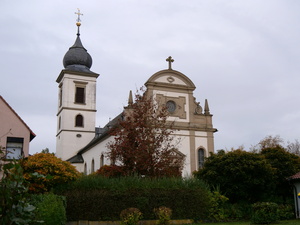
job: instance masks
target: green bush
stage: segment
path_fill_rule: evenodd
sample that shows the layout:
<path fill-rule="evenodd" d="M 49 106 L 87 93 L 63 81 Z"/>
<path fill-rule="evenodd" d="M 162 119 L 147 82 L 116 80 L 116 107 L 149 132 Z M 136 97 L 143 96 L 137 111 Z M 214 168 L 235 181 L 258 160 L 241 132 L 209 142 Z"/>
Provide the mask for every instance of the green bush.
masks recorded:
<path fill-rule="evenodd" d="M 225 204 L 229 199 L 223 195 L 219 194 L 221 193 L 217 191 L 213 191 L 211 195 L 212 195 L 212 205 L 209 211 L 210 213 L 210 214 L 209 218 L 213 221 L 217 221 L 217 222 L 225 220 L 227 216 L 225 212 Z"/>
<path fill-rule="evenodd" d="M 253 209 L 252 217 L 251 218 L 251 222 L 255 224 L 269 224 L 275 222 L 279 219 L 278 213 L 278 206 L 276 203 L 268 202 L 262 202 L 260 203 L 256 203 L 252 205 Z"/>
<path fill-rule="evenodd" d="M 294 209 L 293 205 L 285 204 L 287 205 L 280 204 L 282 205 L 278 205 L 278 215 L 280 220 L 288 220 L 294 218 Z"/>
<path fill-rule="evenodd" d="M 164 206 L 173 209 L 172 219 L 191 219 L 198 220 L 207 218 L 209 214 L 209 210 L 211 206 L 211 196 L 209 191 L 206 186 L 199 179 L 181 179 L 169 178 L 153 179 L 133 177 L 107 178 L 96 176 L 87 176 L 80 179 L 69 185 L 55 190 L 60 194 L 65 195 L 67 200 L 67 217 L 68 221 L 88 220 L 92 221 L 99 220 L 118 220 L 120 213 L 123 209 L 134 207 L 140 209 L 143 214 L 143 219 L 156 219 L 152 209 Z"/>
<path fill-rule="evenodd" d="M 228 202 L 226 203 L 225 204 L 224 209 L 226 217 L 229 220 L 237 221 L 242 220 L 249 220 L 251 217 L 252 209 L 252 205 L 248 203 L 244 202 L 236 203 L 232 204 Z"/>
<path fill-rule="evenodd" d="M 11 160 L 5 161 L 5 158 L 1 157 L 6 155 L 4 155 L 0 145 L 0 224 L 6 225 L 19 224 L 17 225 L 28 224 L 34 221 L 32 217 L 34 216 L 35 207 L 30 204 L 27 184 L 23 176 L 23 170 L 19 163 L 15 160 Z"/>
<path fill-rule="evenodd" d="M 65 202 L 65 198 L 62 196 L 60 196 L 50 193 L 46 194 L 44 194 L 32 195 L 32 201 L 31 199 L 32 204 L 36 207 L 35 216 L 35 220 L 38 221 L 43 221 L 42 225 L 62 225 L 66 224 L 66 217 Z M 37 224 L 41 224 L 39 223 L 34 223 L 34 225 Z"/>

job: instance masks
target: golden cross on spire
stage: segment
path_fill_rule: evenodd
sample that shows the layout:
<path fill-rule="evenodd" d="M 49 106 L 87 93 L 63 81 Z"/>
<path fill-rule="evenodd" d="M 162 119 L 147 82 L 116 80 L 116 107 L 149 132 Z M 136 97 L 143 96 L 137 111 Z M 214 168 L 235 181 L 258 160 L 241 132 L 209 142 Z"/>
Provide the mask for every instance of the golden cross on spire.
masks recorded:
<path fill-rule="evenodd" d="M 84 16 L 82 15 L 84 14 L 80 13 L 80 9 L 78 8 L 76 9 L 79 11 L 74 13 L 78 15 L 77 21 L 76 19 L 77 22 L 76 25 L 79 26 L 81 25 L 80 21 L 81 23 L 80 16 Z"/>
<path fill-rule="evenodd" d="M 169 69 L 172 69 L 172 66 L 171 68 L 173 61 L 174 63 L 174 58 L 173 60 L 171 56 L 170 56 L 165 60 L 169 62 Z"/>

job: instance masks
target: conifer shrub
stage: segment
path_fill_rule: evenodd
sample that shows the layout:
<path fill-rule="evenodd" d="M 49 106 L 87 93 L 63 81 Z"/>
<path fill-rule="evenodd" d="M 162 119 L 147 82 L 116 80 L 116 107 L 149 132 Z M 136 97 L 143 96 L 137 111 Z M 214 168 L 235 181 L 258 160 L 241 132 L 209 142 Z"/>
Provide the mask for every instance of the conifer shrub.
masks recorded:
<path fill-rule="evenodd" d="M 251 222 L 255 224 L 268 224 L 276 222 L 279 218 L 278 213 L 278 206 L 276 203 L 270 202 L 260 202 L 252 205 L 253 211 L 251 219 Z"/>
<path fill-rule="evenodd" d="M 31 196 L 31 204 L 35 206 L 36 207 L 35 216 L 35 221 L 39 221 L 37 223 L 33 223 L 33 225 L 37 225 L 42 223 L 44 225 L 62 225 L 66 224 L 65 196 L 59 196 L 52 193 L 48 193 L 46 194 L 35 194 Z"/>

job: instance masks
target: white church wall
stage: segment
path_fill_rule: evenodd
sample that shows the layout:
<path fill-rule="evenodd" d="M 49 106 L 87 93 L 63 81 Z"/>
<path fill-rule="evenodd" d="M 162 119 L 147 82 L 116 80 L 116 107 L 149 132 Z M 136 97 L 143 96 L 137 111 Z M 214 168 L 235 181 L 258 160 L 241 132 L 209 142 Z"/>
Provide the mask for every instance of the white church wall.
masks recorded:
<path fill-rule="evenodd" d="M 64 160 L 66 160 L 72 157 L 82 148 L 88 143 L 92 140 L 95 134 L 94 133 L 82 132 L 78 136 L 78 132 L 73 132 L 67 131 L 69 132 L 64 132 L 63 135 L 61 134 L 57 136 L 56 146 L 57 151 L 56 152 L 56 156 Z M 64 149 L 61 152 L 60 149 Z"/>
<path fill-rule="evenodd" d="M 85 132 L 88 131 L 94 132 L 95 130 L 95 125 L 94 127 L 95 121 L 95 112 L 87 111 L 67 110 L 69 111 L 65 110 L 60 114 L 61 118 L 61 129 L 68 129 L 72 128 L 72 130 L 76 131 L 80 131 L 84 129 Z M 82 115 L 83 117 L 83 127 L 76 127 L 75 124 L 75 119 L 77 115 Z"/>
<path fill-rule="evenodd" d="M 173 142 L 178 150 L 186 156 L 185 158 L 184 167 L 182 173 L 185 177 L 186 176 L 191 173 L 191 168 L 190 170 L 191 165 L 190 158 L 190 147 L 191 149 L 190 139 L 189 134 L 190 136 L 190 132 L 186 130 L 175 130 L 173 134 L 175 138 L 174 138 Z"/>
<path fill-rule="evenodd" d="M 103 166 L 104 165 L 110 165 L 110 161 L 108 160 L 106 156 L 106 152 L 108 151 L 107 146 L 106 148 L 107 143 L 114 140 L 114 137 L 110 137 L 104 140 L 100 143 L 96 145 L 90 149 L 86 152 L 82 154 L 82 155 L 84 159 L 84 163 L 86 163 L 87 167 L 87 174 L 90 174 L 92 170 L 91 169 L 92 161 L 94 158 L 94 168 L 96 172 L 100 167 L 101 157 L 102 153 L 104 156 Z M 84 172 L 83 170 L 80 172 Z"/>
<path fill-rule="evenodd" d="M 80 172 L 81 173 L 83 173 L 84 169 L 84 164 L 82 163 L 74 163 L 71 165 L 75 166 L 76 170 Z"/>

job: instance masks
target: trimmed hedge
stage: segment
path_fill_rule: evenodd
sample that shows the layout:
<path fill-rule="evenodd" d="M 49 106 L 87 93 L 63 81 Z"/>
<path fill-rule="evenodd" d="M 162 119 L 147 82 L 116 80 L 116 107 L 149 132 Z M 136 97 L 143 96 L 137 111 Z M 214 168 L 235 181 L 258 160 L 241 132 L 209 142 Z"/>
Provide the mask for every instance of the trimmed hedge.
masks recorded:
<path fill-rule="evenodd" d="M 156 219 L 152 209 L 162 206 L 170 208 L 173 212 L 172 219 L 193 219 L 197 221 L 201 219 L 205 219 L 209 216 L 209 212 L 211 205 L 211 194 L 204 184 L 198 180 L 191 179 L 187 180 L 179 179 L 157 179 L 151 180 L 143 178 L 142 179 L 128 178 L 109 180 L 110 178 L 89 178 L 83 178 L 84 181 L 80 180 L 60 193 L 65 195 L 67 200 L 67 217 L 68 221 L 88 220 L 90 221 L 105 220 L 120 220 L 120 212 L 125 209 L 133 207 L 139 209 L 143 214 L 143 219 Z M 98 186 L 94 184 L 98 182 Z"/>

